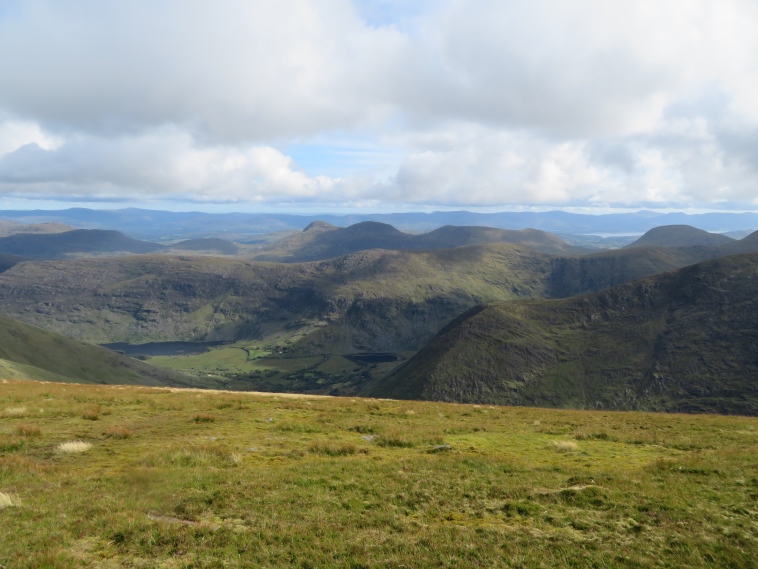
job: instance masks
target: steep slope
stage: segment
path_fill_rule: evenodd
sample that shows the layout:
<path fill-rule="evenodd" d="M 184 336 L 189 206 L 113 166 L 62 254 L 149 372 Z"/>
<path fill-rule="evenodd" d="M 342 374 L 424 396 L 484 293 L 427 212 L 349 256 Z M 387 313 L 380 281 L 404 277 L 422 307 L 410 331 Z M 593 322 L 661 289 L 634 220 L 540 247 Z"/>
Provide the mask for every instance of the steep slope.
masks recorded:
<path fill-rule="evenodd" d="M 589 252 L 589 250 L 573 247 L 555 235 L 533 229 L 526 229 L 516 231 L 483 227 L 445 226 L 425 234 L 415 235 L 402 232 L 388 224 L 376 222 L 362 222 L 341 229 L 323 222 L 313 222 L 302 232 L 271 245 L 254 257 L 259 260 L 282 262 L 298 262 L 322 260 L 369 249 L 402 250 L 433 250 L 494 243 L 511 243 L 525 246 L 544 253 L 569 255 Z"/>
<path fill-rule="evenodd" d="M 93 343 L 127 341 L 269 339 L 272 343 L 286 340 L 303 353 L 416 350 L 425 344 L 440 328 L 466 310 L 478 304 L 524 298 L 558 297 L 595 290 L 691 263 L 690 257 L 655 249 L 624 250 L 576 258 L 554 258 L 520 246 L 502 243 L 428 251 L 366 251 L 324 261 L 293 264 L 252 262 L 226 258 L 150 256 L 26 262 L 0 274 L 0 310 L 15 318 Z"/>
<path fill-rule="evenodd" d="M 626 246 L 627 248 L 644 247 L 717 247 L 731 243 L 735 240 L 722 234 L 712 233 L 687 225 L 667 225 L 651 229 L 637 240 Z"/>
<path fill-rule="evenodd" d="M 0 273 L 1 273 L 11 268 L 17 264 L 25 260 L 24 258 L 19 256 L 0 253 Z"/>
<path fill-rule="evenodd" d="M 543 297 L 549 280 L 550 258 L 533 251 L 505 244 L 429 252 L 369 251 L 315 263 L 281 264 L 242 261 L 228 258 L 150 256 L 26 262 L 0 274 L 0 308 L 13 317 L 91 342 L 170 340 L 208 340 L 250 338 L 297 337 L 297 349 L 316 353 L 328 346 L 335 352 L 417 349 L 451 319 L 476 304 L 523 297 Z"/>
<path fill-rule="evenodd" d="M 585 293 L 598 291 L 642 277 L 689 265 L 701 261 L 719 256 L 718 250 L 714 248 L 691 247 L 687 248 L 638 247 L 608 251 L 576 257 L 560 257 L 554 259 L 549 294 L 550 298 L 563 298 Z"/>
<path fill-rule="evenodd" d="M 718 255 L 749 253 L 750 252 L 758 252 L 758 231 L 755 231 L 739 240 L 728 243 L 718 248 Z"/>
<path fill-rule="evenodd" d="M 370 396 L 578 408 L 637 409 L 694 412 L 758 414 L 758 326 L 758 254 L 723 257 L 593 294 L 561 300 L 509 302 L 474 309 L 450 324 L 410 361 L 369 391 Z"/>
<path fill-rule="evenodd" d="M 162 245 L 128 238 L 118 231 L 102 230 L 88 230 L 83 229 L 51 234 L 19 234 L 0 238 L 0 252 L 24 257 L 50 259 L 61 258 L 83 254 L 95 255 L 100 254 L 129 253 L 147 253 L 162 250 Z"/>
<path fill-rule="evenodd" d="M 19 322 L 0 315 L 0 376 L 4 377 L 87 383 L 190 386 L 196 383 L 192 377 L 168 370 L 159 369 L 99 347 L 93 346 Z"/>

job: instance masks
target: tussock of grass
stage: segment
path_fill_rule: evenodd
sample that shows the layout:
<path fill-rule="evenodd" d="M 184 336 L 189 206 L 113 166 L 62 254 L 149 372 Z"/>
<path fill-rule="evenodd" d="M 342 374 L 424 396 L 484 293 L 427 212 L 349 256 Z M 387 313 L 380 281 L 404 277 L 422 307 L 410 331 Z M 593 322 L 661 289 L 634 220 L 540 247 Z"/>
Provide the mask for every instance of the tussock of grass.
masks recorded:
<path fill-rule="evenodd" d="M 20 436 L 27 437 L 39 437 L 42 433 L 41 429 L 38 425 L 34 424 L 18 424 L 15 430 L 15 433 Z"/>
<path fill-rule="evenodd" d="M 0 509 L 11 507 L 15 507 L 20 506 L 20 501 L 16 495 L 4 492 L 0 492 Z"/>
<path fill-rule="evenodd" d="M 122 426 L 112 426 L 107 428 L 104 434 L 106 437 L 118 439 L 127 439 L 132 437 L 134 433 L 129 429 Z"/>
<path fill-rule="evenodd" d="M 82 419 L 94 421 L 99 419 L 101 412 L 101 407 L 98 405 L 91 405 L 86 407 L 82 413 Z"/>
<path fill-rule="evenodd" d="M 318 441 L 311 444 L 309 450 L 310 452 L 330 456 L 344 456 L 356 454 L 359 450 L 355 444 L 343 442 Z"/>
<path fill-rule="evenodd" d="M 62 453 L 81 453 L 89 451 L 92 447 L 92 444 L 78 440 L 62 443 L 57 446 L 57 450 Z"/>
<path fill-rule="evenodd" d="M 604 431 L 597 432 L 575 431 L 572 437 L 576 440 L 604 440 L 608 441 L 612 440 L 616 440 L 614 436 Z"/>
<path fill-rule="evenodd" d="M 414 446 L 414 442 L 406 436 L 402 434 L 399 430 L 393 429 L 377 437 L 376 442 L 379 446 L 385 447 L 404 448 L 410 448 Z"/>
<path fill-rule="evenodd" d="M 567 453 L 572 452 L 576 452 L 579 448 L 576 442 L 572 441 L 564 440 L 559 441 L 551 441 L 547 447 L 557 452 Z"/>
<path fill-rule="evenodd" d="M 372 425 L 356 425 L 352 427 L 351 426 L 350 430 L 358 433 L 365 434 L 369 434 L 369 435 L 377 433 L 377 428 Z"/>
<path fill-rule="evenodd" d="M 207 423 L 216 421 L 216 416 L 212 414 L 208 413 L 198 413 L 193 417 L 193 421 L 197 423 Z"/>
<path fill-rule="evenodd" d="M 321 429 L 311 424 L 304 422 L 284 421 L 275 425 L 274 429 L 278 431 L 296 433 L 309 433 L 320 432 Z"/>
<path fill-rule="evenodd" d="M 211 467 L 220 468 L 239 465 L 242 461 L 242 455 L 233 451 L 225 445 L 217 444 L 200 444 L 179 448 L 173 448 L 166 451 L 159 451 L 148 456 L 144 461 L 145 465 L 153 467 L 164 467 L 168 466 L 180 468 L 190 468 Z"/>

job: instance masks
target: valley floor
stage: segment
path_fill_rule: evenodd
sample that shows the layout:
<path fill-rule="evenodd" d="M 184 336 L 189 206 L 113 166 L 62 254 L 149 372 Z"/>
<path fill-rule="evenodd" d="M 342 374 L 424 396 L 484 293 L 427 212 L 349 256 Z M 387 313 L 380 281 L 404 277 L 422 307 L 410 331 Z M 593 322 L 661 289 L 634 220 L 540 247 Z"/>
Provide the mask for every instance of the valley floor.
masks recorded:
<path fill-rule="evenodd" d="M 598 567 L 754 567 L 758 561 L 758 418 L 728 416 L 572 411 L 364 399 L 0 380 L 0 566 L 17 568 L 64 567 Z"/>

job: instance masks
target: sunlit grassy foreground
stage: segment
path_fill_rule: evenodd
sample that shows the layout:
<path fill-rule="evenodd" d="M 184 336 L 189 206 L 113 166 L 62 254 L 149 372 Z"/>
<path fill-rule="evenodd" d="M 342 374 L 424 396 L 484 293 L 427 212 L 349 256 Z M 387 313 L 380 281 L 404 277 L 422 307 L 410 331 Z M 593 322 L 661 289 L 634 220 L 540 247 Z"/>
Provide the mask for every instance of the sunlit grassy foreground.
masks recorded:
<path fill-rule="evenodd" d="M 505 567 L 755 567 L 758 562 L 758 418 L 565 411 L 374 400 L 282 396 L 125 387 L 1 381 L 0 390 L 0 566 L 9 567 Z"/>

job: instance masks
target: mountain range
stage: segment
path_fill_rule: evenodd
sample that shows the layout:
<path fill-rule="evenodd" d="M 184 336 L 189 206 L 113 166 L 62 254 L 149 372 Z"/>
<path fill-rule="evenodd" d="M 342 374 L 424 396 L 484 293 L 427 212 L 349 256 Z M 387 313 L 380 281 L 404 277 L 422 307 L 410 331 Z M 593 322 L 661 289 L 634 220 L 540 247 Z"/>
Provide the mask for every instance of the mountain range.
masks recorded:
<path fill-rule="evenodd" d="M 580 214 L 560 211 L 479 213 L 463 211 L 451 211 L 424 213 L 362 214 L 335 215 L 331 214 L 299 215 L 268 213 L 230 213 L 220 214 L 193 212 L 171 212 L 131 208 L 115 210 L 95 210 L 83 208 L 72 208 L 64 210 L 0 210 L 0 219 L 26 223 L 56 222 L 82 229 L 113 229 L 121 231 L 130 237 L 161 242 L 204 237 L 225 237 L 235 241 L 248 241 L 263 234 L 285 231 L 300 231 L 314 221 L 323 221 L 336 226 L 344 227 L 366 221 L 382 222 L 407 231 L 430 231 L 447 225 L 460 226 L 481 226 L 514 230 L 530 228 L 561 234 L 641 234 L 655 227 L 666 225 L 688 225 L 714 232 L 750 229 L 758 229 L 758 213 L 708 213 L 702 214 L 662 213 L 647 211 L 598 215 Z"/>
<path fill-rule="evenodd" d="M 0 239 L 0 257 L 0 310 L 13 318 L 91 343 L 193 340 L 224 341 L 254 340 L 260 349 L 284 357 L 353 358 L 355 354 L 390 353 L 400 361 L 421 350 L 387 378 L 382 375 L 387 368 L 342 362 L 348 374 L 290 385 L 328 392 L 550 406 L 755 413 L 751 383 L 728 366 L 752 371 L 748 356 L 726 357 L 727 346 L 751 345 L 754 339 L 740 309 L 749 317 L 750 271 L 756 261 L 758 231 L 738 240 L 686 226 L 656 227 L 625 248 L 587 254 L 546 231 L 467 227 L 443 227 L 424 234 L 409 234 L 381 222 L 364 222 L 343 229 L 319 220 L 296 234 L 252 253 L 268 260 L 247 260 L 239 256 L 251 252 L 225 239 L 201 238 L 168 245 L 131 239 L 114 230 L 75 230 L 54 234 L 18 234 Z M 694 266 L 713 289 L 726 291 L 730 304 L 722 306 L 706 295 L 686 295 L 688 272 Z M 708 361 L 722 364 L 696 366 L 694 358 L 709 352 L 695 340 L 704 331 L 723 339 Z M 288 388 L 249 378 L 242 388 Z M 691 351 L 664 341 L 679 334 Z M 741 324 L 730 337 L 726 325 L 732 319 Z M 661 345 L 665 357 L 649 353 L 650 345 Z M 17 366 L 47 367 L 9 359 Z M 606 328 L 598 324 L 611 313 Z M 216 380 L 196 380 L 207 387 Z M 713 310 L 725 317 L 714 321 Z"/>

